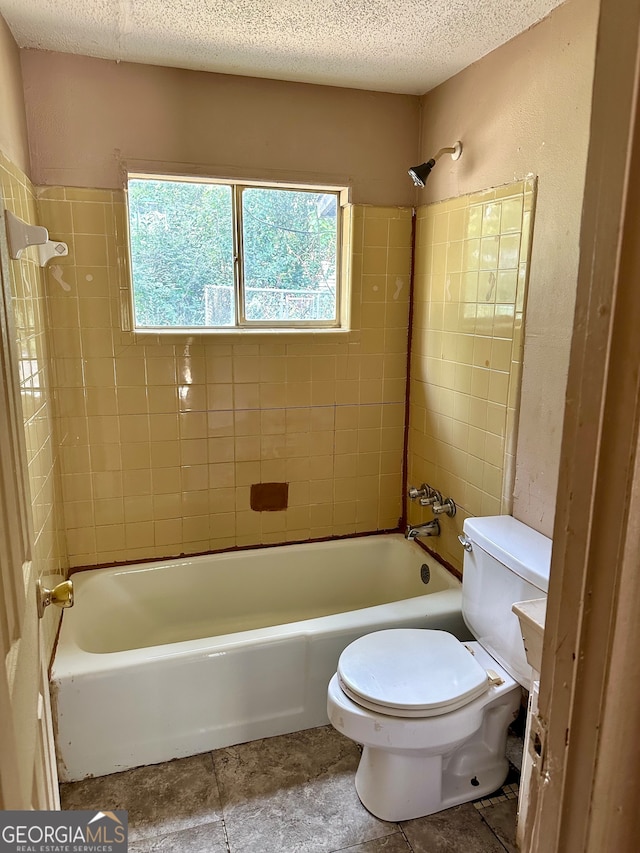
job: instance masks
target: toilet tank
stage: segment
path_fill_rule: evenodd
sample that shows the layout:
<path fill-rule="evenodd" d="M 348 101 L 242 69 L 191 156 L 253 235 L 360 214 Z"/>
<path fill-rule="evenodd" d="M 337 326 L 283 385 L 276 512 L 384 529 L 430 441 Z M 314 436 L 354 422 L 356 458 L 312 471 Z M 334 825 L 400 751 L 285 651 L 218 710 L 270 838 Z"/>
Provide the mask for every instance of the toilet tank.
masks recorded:
<path fill-rule="evenodd" d="M 527 662 L 518 619 L 512 611 L 514 602 L 542 598 L 547 596 L 552 541 L 510 516 L 496 516 L 465 519 L 463 529 L 471 549 L 464 550 L 462 608 L 466 625 L 482 646 L 525 688 L 531 689 L 531 668 Z"/>

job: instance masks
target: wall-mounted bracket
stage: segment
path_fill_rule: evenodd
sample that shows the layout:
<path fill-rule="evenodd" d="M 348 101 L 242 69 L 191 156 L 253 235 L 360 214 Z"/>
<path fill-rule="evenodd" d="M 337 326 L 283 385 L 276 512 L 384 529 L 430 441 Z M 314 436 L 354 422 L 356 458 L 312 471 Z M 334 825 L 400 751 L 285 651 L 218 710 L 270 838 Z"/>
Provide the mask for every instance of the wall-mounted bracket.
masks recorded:
<path fill-rule="evenodd" d="M 68 255 L 68 247 L 66 243 L 60 241 L 50 240 L 47 229 L 42 226 L 30 225 L 9 211 L 5 210 L 7 237 L 10 257 L 16 260 L 21 258 L 24 250 L 30 246 L 38 246 L 39 265 L 43 267 L 54 257 L 60 257 Z"/>
<path fill-rule="evenodd" d="M 47 229 L 41 226 L 31 225 L 27 223 L 6 209 L 5 213 L 7 236 L 10 257 L 13 259 L 20 259 L 24 250 L 30 246 L 35 245 L 42 245 L 48 242 L 49 237 Z"/>

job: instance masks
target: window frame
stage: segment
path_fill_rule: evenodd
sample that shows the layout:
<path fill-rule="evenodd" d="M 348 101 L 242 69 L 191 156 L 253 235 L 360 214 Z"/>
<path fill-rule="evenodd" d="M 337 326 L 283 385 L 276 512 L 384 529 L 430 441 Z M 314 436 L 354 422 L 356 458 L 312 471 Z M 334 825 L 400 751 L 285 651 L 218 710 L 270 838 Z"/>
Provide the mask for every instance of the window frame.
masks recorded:
<path fill-rule="evenodd" d="M 351 206 L 349 202 L 349 188 L 341 185 L 241 179 L 182 174 L 154 173 L 131 171 L 126 173 L 126 214 L 128 303 L 122 310 L 123 330 L 154 335 L 181 334 L 196 335 L 263 334 L 271 332 L 292 333 L 338 333 L 350 331 L 351 264 L 350 260 L 351 238 Z M 133 275 L 129 195 L 130 180 L 140 180 L 211 184 L 230 187 L 232 208 L 234 305 L 236 325 L 218 326 L 140 326 L 136 325 L 135 291 Z M 332 320 L 247 320 L 245 306 L 244 244 L 243 226 L 242 194 L 246 189 L 267 189 L 329 194 L 336 196 L 336 317 Z"/>

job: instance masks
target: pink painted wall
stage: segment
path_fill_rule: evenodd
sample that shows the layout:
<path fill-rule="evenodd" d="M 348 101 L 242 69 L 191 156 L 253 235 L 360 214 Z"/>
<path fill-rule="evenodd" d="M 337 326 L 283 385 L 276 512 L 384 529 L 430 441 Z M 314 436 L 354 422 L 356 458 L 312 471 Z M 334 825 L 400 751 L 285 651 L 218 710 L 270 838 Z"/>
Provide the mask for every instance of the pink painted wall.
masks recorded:
<path fill-rule="evenodd" d="M 29 160 L 26 121 L 19 50 L 4 19 L 0 16 L 0 150 L 24 173 L 29 173 Z"/>
<path fill-rule="evenodd" d="M 413 96 L 381 93 L 216 74 L 106 60 L 27 49 L 22 55 L 33 178 L 36 184 L 114 188 L 122 186 L 122 169 L 134 161 L 143 161 L 146 168 L 199 170 L 220 176 L 340 182 L 352 184 L 354 203 L 403 205 L 413 202 L 413 189 L 406 172 L 418 154 L 419 99 Z"/>
<path fill-rule="evenodd" d="M 589 130 L 599 0 L 569 0 L 536 26 L 501 47 L 422 97 L 421 156 L 425 160 L 441 147 L 463 139 L 465 152 L 457 163 L 446 158 L 439 162 L 420 197 L 420 203 L 427 203 L 511 182 L 532 174 L 539 177 L 525 327 L 525 345 L 513 515 L 548 536 L 552 535 L 579 254 L 579 241 Z"/>

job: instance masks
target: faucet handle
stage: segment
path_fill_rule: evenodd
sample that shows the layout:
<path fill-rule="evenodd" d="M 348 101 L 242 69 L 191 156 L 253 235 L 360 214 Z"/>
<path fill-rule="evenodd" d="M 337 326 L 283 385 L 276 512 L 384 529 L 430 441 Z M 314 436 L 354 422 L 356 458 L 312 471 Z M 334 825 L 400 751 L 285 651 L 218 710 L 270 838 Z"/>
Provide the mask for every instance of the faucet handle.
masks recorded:
<path fill-rule="evenodd" d="M 428 495 L 420 498 L 419 502 L 421 506 L 431 506 L 442 503 L 442 494 L 438 490 L 428 487 L 429 491 Z"/>
<path fill-rule="evenodd" d="M 454 517 L 457 509 L 456 505 L 452 498 L 447 498 L 443 500 L 441 497 L 440 501 L 432 506 L 432 510 L 435 515 L 445 514 L 450 517 Z"/>
<path fill-rule="evenodd" d="M 440 492 L 430 486 L 429 484 L 423 483 L 419 488 L 413 487 L 409 488 L 408 492 L 408 496 L 411 501 L 415 501 L 418 500 L 421 506 L 430 506 L 437 503 L 442 503 L 442 496 Z"/>
<path fill-rule="evenodd" d="M 414 501 L 423 498 L 428 495 L 431 490 L 427 484 L 423 483 L 419 488 L 414 487 L 410 487 L 407 494 L 410 500 Z"/>

